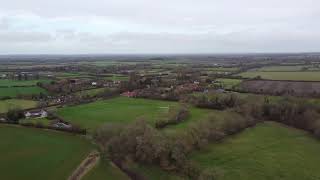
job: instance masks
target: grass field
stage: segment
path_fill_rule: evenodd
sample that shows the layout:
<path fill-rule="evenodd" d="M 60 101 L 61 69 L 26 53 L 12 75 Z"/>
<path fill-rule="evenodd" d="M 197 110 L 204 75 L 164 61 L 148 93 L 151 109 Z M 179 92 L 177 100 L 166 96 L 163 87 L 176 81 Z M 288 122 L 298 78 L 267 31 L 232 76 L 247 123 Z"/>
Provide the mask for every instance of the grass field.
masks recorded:
<path fill-rule="evenodd" d="M 93 97 L 99 94 L 100 93 L 104 92 L 106 89 L 107 88 L 96 88 L 98 89 L 93 89 L 81 91 L 77 92 L 76 94 L 80 96 L 88 96 Z"/>
<path fill-rule="evenodd" d="M 276 123 L 270 122 L 262 123 L 253 128 L 245 130 L 245 131 L 229 138 L 220 143 L 210 145 L 207 149 L 193 153 L 190 159 L 199 165 L 202 169 L 213 168 L 223 174 L 220 179 L 225 180 L 267 180 L 271 179 L 292 180 L 313 180 L 320 179 L 319 163 L 320 159 L 319 153 L 320 151 L 320 142 L 305 132 Z"/>
<path fill-rule="evenodd" d="M 130 78 L 128 76 L 120 75 L 118 75 L 114 74 L 114 75 L 103 78 L 107 80 L 118 81 L 126 81 Z"/>
<path fill-rule="evenodd" d="M 312 66 L 313 65 L 297 65 L 295 66 L 271 66 L 263 67 L 256 70 L 259 71 L 266 71 L 283 72 L 300 71 L 307 71 L 305 70 L 312 71 L 319 71 L 320 69 Z"/>
<path fill-rule="evenodd" d="M 144 175 L 142 176 L 146 179 L 153 180 L 183 180 L 185 179 L 173 173 L 167 172 L 156 166 L 150 165 L 144 165 L 136 163 L 131 163 L 129 166 L 131 170 L 138 173 L 139 174 Z"/>
<path fill-rule="evenodd" d="M 31 118 L 29 119 L 22 119 L 18 122 L 21 124 L 30 123 L 37 125 L 35 124 L 40 124 L 44 126 L 48 126 L 50 125 L 52 121 L 46 118 Z"/>
<path fill-rule="evenodd" d="M 140 99 L 131 98 L 123 97 L 118 97 L 103 101 L 98 101 L 93 103 L 70 107 L 61 108 L 57 110 L 57 114 L 67 120 L 71 122 L 92 130 L 105 123 L 128 123 L 138 119 L 144 119 L 152 124 L 156 121 L 158 116 L 168 111 L 168 107 L 178 105 L 178 103 L 174 102 L 156 100 Z M 200 119 L 202 117 L 208 115 L 208 113 L 213 111 L 203 109 L 191 108 L 191 116 L 185 123 L 181 123 L 176 126 L 178 128 L 182 128 L 186 126 L 187 122 Z"/>
<path fill-rule="evenodd" d="M 0 179 L 7 180 L 45 180 L 43 179 L 49 180 L 66 179 L 80 163 L 89 153 L 94 147 L 87 141 L 81 137 L 64 133 L 28 128 L 4 125 L 0 125 L 0 137 L 2 137 L 0 145 L 0 167 L 1 171 L 0 175 Z"/>
<path fill-rule="evenodd" d="M 320 71 L 318 72 L 314 71 L 316 72 L 262 72 L 254 71 L 250 71 L 248 72 L 240 73 L 239 75 L 245 78 L 254 78 L 258 76 L 262 76 L 260 77 L 264 79 L 277 80 L 289 80 L 308 81 L 320 81 Z"/>
<path fill-rule="evenodd" d="M 0 88 L 0 97 L 17 97 L 19 95 L 37 95 L 41 93 L 42 93 L 46 94 L 47 92 L 46 90 L 36 86 L 32 87 L 16 87 L 4 88 Z"/>
<path fill-rule="evenodd" d="M 108 161 L 102 160 L 100 160 L 100 162 L 86 175 L 81 179 L 84 180 L 128 180 L 131 179 L 118 168 L 111 165 Z"/>
<path fill-rule="evenodd" d="M 215 79 L 220 82 L 222 83 L 220 84 L 222 84 L 224 88 L 229 89 L 230 89 L 240 84 L 242 81 L 241 79 L 233 79 L 221 78 L 219 79 Z"/>
<path fill-rule="evenodd" d="M 0 86 L 10 86 L 8 87 L 13 86 L 33 86 L 37 84 L 39 82 L 44 83 L 48 83 L 51 81 L 49 80 L 44 79 L 42 80 L 16 80 L 0 79 Z"/>
<path fill-rule="evenodd" d="M 32 108 L 36 107 L 38 103 L 36 101 L 26 100 L 14 99 L 10 99 L 8 100 L 1 100 L 0 103 L 0 113 L 6 113 L 8 110 L 17 108 L 20 109 L 25 109 Z"/>

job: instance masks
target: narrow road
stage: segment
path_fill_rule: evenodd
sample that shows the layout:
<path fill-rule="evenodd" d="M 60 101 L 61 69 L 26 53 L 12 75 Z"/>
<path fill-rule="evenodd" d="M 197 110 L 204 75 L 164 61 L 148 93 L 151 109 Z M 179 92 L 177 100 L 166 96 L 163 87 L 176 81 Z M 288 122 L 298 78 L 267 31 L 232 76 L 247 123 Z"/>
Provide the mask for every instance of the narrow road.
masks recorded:
<path fill-rule="evenodd" d="M 93 168 L 98 162 L 100 158 L 100 156 L 99 152 L 95 151 L 92 151 L 81 163 L 72 174 L 68 179 L 69 180 L 81 180 L 81 178 Z"/>

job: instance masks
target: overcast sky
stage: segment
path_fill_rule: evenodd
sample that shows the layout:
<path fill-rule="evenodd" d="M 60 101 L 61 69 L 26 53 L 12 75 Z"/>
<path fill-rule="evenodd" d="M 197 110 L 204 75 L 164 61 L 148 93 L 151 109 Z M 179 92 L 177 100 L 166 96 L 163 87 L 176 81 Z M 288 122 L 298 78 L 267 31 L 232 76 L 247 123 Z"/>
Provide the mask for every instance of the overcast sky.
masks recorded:
<path fill-rule="evenodd" d="M 320 0 L 157 0 L 33 0 L 0 0 L 0 54 L 36 54 L 40 53 L 57 54 L 100 53 L 106 54 L 139 53 L 228 53 L 251 52 L 311 52 L 320 51 Z"/>

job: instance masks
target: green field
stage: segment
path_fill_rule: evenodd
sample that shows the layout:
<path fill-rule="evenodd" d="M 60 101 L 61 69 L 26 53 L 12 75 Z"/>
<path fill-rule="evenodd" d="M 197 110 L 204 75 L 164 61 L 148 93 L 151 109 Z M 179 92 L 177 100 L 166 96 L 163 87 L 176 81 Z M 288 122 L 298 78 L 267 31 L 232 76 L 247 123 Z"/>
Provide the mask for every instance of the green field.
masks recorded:
<path fill-rule="evenodd" d="M 31 118 L 29 119 L 22 119 L 18 122 L 21 124 L 31 123 L 36 125 L 39 124 L 43 125 L 44 126 L 48 126 L 50 125 L 52 121 L 46 118 Z"/>
<path fill-rule="evenodd" d="M 268 180 L 272 179 L 291 180 L 313 180 L 320 179 L 319 163 L 320 159 L 319 153 L 320 151 L 320 142 L 307 133 L 303 131 L 295 129 L 276 123 L 270 122 L 262 123 L 253 128 L 248 129 L 241 133 L 226 139 L 222 143 L 212 144 L 204 150 L 195 152 L 192 154 L 190 159 L 201 167 L 201 169 L 211 168 L 215 169 L 220 174 L 222 174 L 220 179 L 225 180 Z"/>
<path fill-rule="evenodd" d="M 0 175 L 0 179 L 7 180 L 49 180 L 66 179 L 88 154 L 94 147 L 87 141 L 81 137 L 64 133 L 28 128 L 4 125 L 0 125 L 0 137 L 2 137 L 0 145 L 0 167 L 1 171 Z"/>
<path fill-rule="evenodd" d="M 136 163 L 131 163 L 129 166 L 132 171 L 136 172 L 141 175 L 146 179 L 153 180 L 181 180 L 185 179 L 173 173 L 171 173 L 167 171 L 162 170 L 160 167 L 151 165 L 144 165 Z"/>
<path fill-rule="evenodd" d="M 100 160 L 98 164 L 86 175 L 81 179 L 84 180 L 128 180 L 131 179 L 118 168 L 112 165 L 108 162 L 104 160 Z"/>
<path fill-rule="evenodd" d="M 207 68 L 204 70 L 208 71 L 212 71 L 225 72 L 231 72 L 236 71 L 240 68 L 234 67 L 215 67 L 211 68 Z"/>
<path fill-rule="evenodd" d="M 227 89 L 231 89 L 236 86 L 240 84 L 242 81 L 241 79 L 234 79 L 220 78 L 221 79 L 216 79 L 217 81 L 221 83 L 223 87 Z"/>
<path fill-rule="evenodd" d="M 254 78 L 258 76 L 259 76 L 263 79 L 278 80 L 289 80 L 308 81 L 320 81 L 320 71 L 318 72 L 314 71 L 316 72 L 262 72 L 254 71 L 250 71 L 248 72 L 240 73 L 239 75 L 245 78 Z"/>
<path fill-rule="evenodd" d="M 117 74 L 114 74 L 114 75 L 103 78 L 107 80 L 118 81 L 126 81 L 130 78 L 127 76 Z"/>
<path fill-rule="evenodd" d="M 57 110 L 57 114 L 67 120 L 71 122 L 92 130 L 105 123 L 128 123 L 138 119 L 143 119 L 150 122 L 152 125 L 156 121 L 159 115 L 166 113 L 168 110 L 169 106 L 175 106 L 179 103 L 173 102 L 156 100 L 140 99 L 131 98 L 123 97 L 118 97 L 103 101 L 99 101 L 87 104 L 77 106 L 69 107 L 62 108 Z M 186 122 L 200 119 L 205 116 L 210 112 L 214 112 L 206 109 L 191 108 L 191 116 Z M 181 128 L 185 127 L 187 123 L 181 123 L 175 126 Z"/>
<path fill-rule="evenodd" d="M 315 71 L 320 70 L 319 68 L 316 68 L 310 65 L 298 65 L 294 66 L 271 66 L 263 67 L 256 70 L 259 71 L 267 71 L 282 72 L 299 71 L 304 71 L 308 70 L 311 71 Z"/>
<path fill-rule="evenodd" d="M 0 113 L 6 113 L 8 110 L 13 109 L 27 109 L 36 107 L 38 103 L 36 101 L 26 100 L 14 99 L 10 99 L 8 100 L 1 100 L 0 103 Z"/>
<path fill-rule="evenodd" d="M 0 97 L 17 97 L 19 95 L 38 95 L 38 94 L 42 93 L 46 94 L 47 92 L 46 90 L 41 88 L 37 86 L 32 86 L 34 87 L 16 87 L 4 88 L 0 88 Z"/>
<path fill-rule="evenodd" d="M 49 80 L 44 80 L 46 79 L 40 80 L 12 80 L 4 79 L 0 79 L 0 86 L 10 86 L 8 87 L 15 86 L 33 86 L 37 85 L 38 82 L 44 83 L 48 83 L 51 81 Z"/>
<path fill-rule="evenodd" d="M 81 91 L 77 92 L 76 94 L 80 96 L 88 96 L 93 97 L 99 94 L 104 92 L 106 89 L 107 88 L 96 88 L 98 89 L 93 89 Z"/>

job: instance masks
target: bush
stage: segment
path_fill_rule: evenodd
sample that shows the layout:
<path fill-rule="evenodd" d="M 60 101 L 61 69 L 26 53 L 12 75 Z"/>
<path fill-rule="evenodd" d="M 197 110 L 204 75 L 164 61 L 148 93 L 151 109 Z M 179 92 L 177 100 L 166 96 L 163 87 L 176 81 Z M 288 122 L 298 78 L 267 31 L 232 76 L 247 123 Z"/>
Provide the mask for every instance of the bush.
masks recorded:
<path fill-rule="evenodd" d="M 19 122 L 19 119 L 21 119 L 25 117 L 23 111 L 19 109 L 10 109 L 7 113 L 7 118 L 9 122 L 15 122 L 15 123 Z"/>

